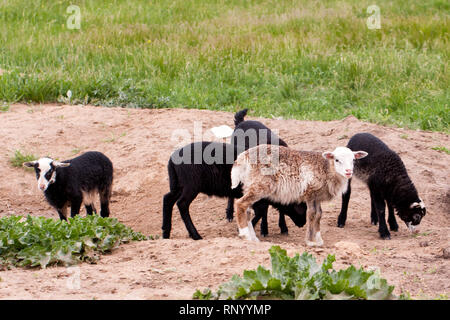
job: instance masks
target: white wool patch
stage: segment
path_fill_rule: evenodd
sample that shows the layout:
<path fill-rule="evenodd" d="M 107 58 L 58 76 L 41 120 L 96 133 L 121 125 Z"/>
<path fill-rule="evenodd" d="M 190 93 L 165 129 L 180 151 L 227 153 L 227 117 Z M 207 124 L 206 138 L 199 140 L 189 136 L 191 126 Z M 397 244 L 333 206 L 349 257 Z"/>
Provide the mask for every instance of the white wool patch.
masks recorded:
<path fill-rule="evenodd" d="M 226 125 L 221 125 L 223 126 L 215 127 L 214 127 L 210 129 L 213 134 L 218 138 L 220 139 L 224 138 L 229 137 L 233 134 L 233 129 L 230 127 Z"/>
<path fill-rule="evenodd" d="M 324 242 L 323 241 L 321 237 L 321 235 L 320 230 L 318 233 L 317 231 L 314 237 L 314 241 L 310 241 L 308 239 L 306 242 L 307 246 L 311 246 L 309 247 L 316 246 L 322 246 Z"/>
<path fill-rule="evenodd" d="M 423 201 L 421 200 L 419 204 L 422 209 L 426 208 L 425 207 L 425 205 Z"/>
<path fill-rule="evenodd" d="M 252 224 L 251 221 L 248 221 L 248 227 L 250 234 L 251 240 L 254 241 L 259 242 L 259 239 L 257 237 Z"/>
<path fill-rule="evenodd" d="M 243 160 L 238 157 L 238 158 L 232 168 L 231 173 L 231 178 L 232 182 L 231 186 L 232 188 L 236 188 L 241 182 L 245 185 L 247 181 L 246 182 L 246 178 L 248 178 L 248 171 L 250 170 L 249 166 L 251 166 L 246 162 L 248 161 Z M 242 152 L 240 156 L 243 154 Z"/>
<path fill-rule="evenodd" d="M 38 167 L 40 170 L 40 174 L 38 180 L 38 187 L 41 191 L 40 186 L 43 185 L 44 187 L 43 191 L 47 190 L 48 187 L 50 183 L 51 182 L 44 177 L 51 168 L 51 165 L 50 165 L 53 161 L 53 159 L 47 158 L 42 158 L 38 160 Z M 56 173 L 55 171 L 50 179 L 51 180 L 57 179 L 56 178 Z"/>
<path fill-rule="evenodd" d="M 320 231 L 316 233 L 315 237 L 316 245 L 318 246 L 322 246 L 323 244 L 323 239 L 322 239 Z"/>
<path fill-rule="evenodd" d="M 240 165 L 234 165 L 232 168 L 231 173 L 231 177 L 232 183 L 231 187 L 234 189 L 235 188 L 239 185 L 240 181 Z"/>
<path fill-rule="evenodd" d="M 345 147 L 337 147 L 332 153 L 334 157 L 334 161 L 335 171 L 339 174 L 344 177 L 346 177 L 346 173 L 349 172 L 353 173 L 354 161 L 355 157 L 354 153 L 349 148 Z"/>
<path fill-rule="evenodd" d="M 242 237 L 246 239 L 246 240 L 259 242 L 259 240 L 256 236 L 254 229 L 251 222 L 249 220 L 247 227 L 241 228 L 239 228 L 239 237 Z"/>

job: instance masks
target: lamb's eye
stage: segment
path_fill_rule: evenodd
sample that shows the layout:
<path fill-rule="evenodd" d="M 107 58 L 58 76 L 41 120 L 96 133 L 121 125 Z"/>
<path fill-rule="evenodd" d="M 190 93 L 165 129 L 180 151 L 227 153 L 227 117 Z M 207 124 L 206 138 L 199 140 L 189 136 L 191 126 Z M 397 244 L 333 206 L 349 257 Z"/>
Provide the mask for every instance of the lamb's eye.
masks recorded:
<path fill-rule="evenodd" d="M 341 162 L 337 159 L 335 159 L 335 162 L 337 163 Z"/>
<path fill-rule="evenodd" d="M 50 180 L 53 173 L 53 170 L 49 170 L 45 175 L 45 178 L 48 180 Z"/>

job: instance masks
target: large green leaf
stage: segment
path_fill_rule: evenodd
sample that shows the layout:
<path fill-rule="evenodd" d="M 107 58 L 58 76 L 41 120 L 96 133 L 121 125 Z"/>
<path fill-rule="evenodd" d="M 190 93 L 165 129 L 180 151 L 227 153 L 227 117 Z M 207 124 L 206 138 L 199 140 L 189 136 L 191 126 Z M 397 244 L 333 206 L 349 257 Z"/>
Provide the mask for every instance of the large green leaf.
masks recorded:
<path fill-rule="evenodd" d="M 378 272 L 370 271 L 365 271 L 361 268 L 357 270 L 353 265 L 346 269 L 337 271 L 333 269 L 334 255 L 328 255 L 320 266 L 311 254 L 305 252 L 301 255 L 297 254 L 293 257 L 289 257 L 286 251 L 278 246 L 272 246 L 269 251 L 271 259 L 272 271 L 260 266 L 255 270 L 244 270 L 242 278 L 235 274 L 229 282 L 223 283 L 215 294 L 208 289 L 202 293 L 198 289 L 194 295 L 195 299 L 251 299 L 260 298 L 312 300 L 319 299 L 347 299 L 388 299 L 395 298 L 392 294 L 394 287 L 388 285 L 386 280 L 381 278 Z"/>
<path fill-rule="evenodd" d="M 122 243 L 137 240 L 146 240 L 145 236 L 132 230 L 113 218 L 103 218 L 97 215 L 69 218 L 68 222 L 29 215 L 25 218 L 17 216 L 12 216 L 0 218 L 0 266 L 8 266 L 12 265 L 33 267 L 38 266 L 45 268 L 48 264 L 59 263 L 69 265 L 86 260 L 93 261 L 93 251 L 105 252 L 112 250 Z"/>

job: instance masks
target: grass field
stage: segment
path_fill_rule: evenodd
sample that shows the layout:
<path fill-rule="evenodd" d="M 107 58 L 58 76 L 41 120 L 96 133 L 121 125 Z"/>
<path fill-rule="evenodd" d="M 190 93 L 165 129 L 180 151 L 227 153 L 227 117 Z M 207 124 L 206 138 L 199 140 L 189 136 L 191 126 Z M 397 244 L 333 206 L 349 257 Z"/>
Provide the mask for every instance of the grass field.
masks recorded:
<path fill-rule="evenodd" d="M 144 108 L 179 107 L 234 111 L 244 107 L 252 109 L 255 115 L 315 120 L 339 119 L 351 114 L 362 120 L 397 126 L 449 132 L 450 115 L 449 46 L 449 22 L 450 4 L 447 0 L 378 1 L 294 1 L 290 0 L 252 1 L 237 0 L 125 1 L 56 1 L 0 0 L 0 99 L 5 104 L 13 102 L 60 102 Z M 369 29 L 366 23 L 368 18 L 367 7 L 373 4 L 379 5 L 381 29 Z M 80 7 L 80 29 L 68 29 L 67 21 L 72 19 L 67 9 L 72 3 Z M 72 97 L 66 97 L 69 89 Z"/>

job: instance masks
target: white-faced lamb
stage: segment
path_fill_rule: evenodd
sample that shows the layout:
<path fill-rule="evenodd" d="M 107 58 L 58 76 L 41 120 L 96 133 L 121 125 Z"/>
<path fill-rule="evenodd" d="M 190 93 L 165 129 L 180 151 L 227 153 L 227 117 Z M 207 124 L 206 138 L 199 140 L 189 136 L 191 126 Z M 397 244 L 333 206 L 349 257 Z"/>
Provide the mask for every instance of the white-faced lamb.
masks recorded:
<path fill-rule="evenodd" d="M 249 120 L 243 120 L 247 114 L 248 109 L 244 109 L 236 113 L 234 117 L 235 128 L 231 138 L 231 143 L 237 148 L 238 154 L 260 144 L 273 144 L 288 147 L 287 143 L 280 138 L 270 129 L 259 121 Z M 268 233 L 267 214 L 269 205 L 268 201 L 261 200 L 253 205 L 253 209 L 257 208 L 258 214 L 253 218 L 252 223 L 254 227 L 261 218 L 261 226 L 260 231 L 261 235 L 265 237 Z M 289 215 L 294 218 L 302 217 L 302 221 L 294 221 L 297 226 L 303 226 L 306 222 L 306 203 L 293 204 L 288 208 L 288 212 L 296 211 L 299 215 Z M 276 208 L 279 212 L 279 226 L 282 234 L 288 234 L 288 229 L 286 224 L 284 212 L 287 208 L 273 202 L 272 206 Z M 227 209 L 227 218 L 230 222 L 233 220 L 234 202 L 234 198 L 229 198 Z"/>
<path fill-rule="evenodd" d="M 405 167 L 400 157 L 384 143 L 378 138 L 369 133 L 358 133 L 351 138 L 346 146 L 352 150 L 362 150 L 368 152 L 369 156 L 355 164 L 354 172 L 354 176 L 364 182 L 368 187 L 370 191 L 371 201 L 371 222 L 375 225 L 379 223 L 379 233 L 382 239 L 390 239 L 390 233 L 387 227 L 385 219 L 385 201 L 388 208 L 388 221 L 391 231 L 398 231 L 398 225 L 395 218 L 394 209 L 412 232 L 426 213 L 426 208 L 409 176 Z M 338 227 L 344 227 L 346 221 L 348 205 L 351 193 L 351 180 L 349 180 L 349 185 L 347 191 L 342 197 L 342 205 L 340 214 L 338 218 Z"/>
<path fill-rule="evenodd" d="M 92 150 L 72 159 L 59 162 L 50 158 L 40 158 L 39 160 L 23 163 L 24 166 L 34 168 L 38 182 L 38 188 L 43 192 L 48 203 L 56 209 L 61 220 L 67 220 L 68 207 L 71 206 L 71 218 L 79 213 L 80 207 L 84 203 L 87 214 L 91 215 L 93 212 L 97 212 L 94 206 L 95 194 L 99 193 L 101 208 L 100 215 L 107 218 L 110 214 L 109 205 L 111 195 L 113 178 L 113 167 L 112 162 L 103 154 Z"/>
<path fill-rule="evenodd" d="M 173 207 L 176 202 L 179 211 L 190 237 L 195 240 L 203 239 L 195 228 L 189 213 L 189 206 L 199 193 L 201 193 L 211 196 L 238 198 L 243 195 L 240 187 L 233 189 L 231 187 L 231 169 L 237 154 L 236 147 L 228 143 L 208 142 L 204 141 L 189 144 L 173 152 L 168 162 L 168 169 L 170 192 L 165 195 L 163 199 L 163 222 L 162 226 L 163 238 L 169 238 L 171 231 L 171 224 Z M 293 206 L 280 206 L 283 213 L 291 217 L 294 223 L 303 222 L 305 215 L 300 215 Z M 259 214 L 259 207 L 255 205 L 254 210 L 257 217 Z"/>
<path fill-rule="evenodd" d="M 320 232 L 320 221 L 322 213 L 321 202 L 330 200 L 337 195 L 341 194 L 346 190 L 348 181 L 352 177 L 354 160 L 367 156 L 367 152 L 361 151 L 354 152 L 345 147 L 338 147 L 332 152 L 323 152 L 297 151 L 285 147 L 272 145 L 261 145 L 250 149 L 240 154 L 233 165 L 231 176 L 233 189 L 242 183 L 244 195 L 236 202 L 236 216 L 239 229 L 239 235 L 249 240 L 257 240 L 252 224 L 248 221 L 246 212 L 249 206 L 263 198 L 286 205 L 289 204 L 307 202 L 307 216 L 308 226 L 306 234 L 306 244 L 311 246 L 324 244 Z"/>

